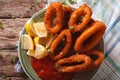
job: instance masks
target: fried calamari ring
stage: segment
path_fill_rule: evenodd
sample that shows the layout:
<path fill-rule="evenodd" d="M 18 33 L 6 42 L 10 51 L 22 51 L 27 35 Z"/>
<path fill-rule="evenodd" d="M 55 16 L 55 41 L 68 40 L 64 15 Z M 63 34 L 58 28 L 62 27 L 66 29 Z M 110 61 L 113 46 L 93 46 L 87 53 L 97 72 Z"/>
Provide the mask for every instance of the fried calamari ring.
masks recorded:
<path fill-rule="evenodd" d="M 72 42 L 72 37 L 71 33 L 69 29 L 65 29 L 63 30 L 62 30 L 60 34 L 54 39 L 56 40 L 53 40 L 52 44 L 51 42 L 50 51 L 50 56 L 53 60 L 57 60 L 63 58 L 68 52 L 71 46 Z M 64 39 L 65 36 L 65 41 L 64 45 L 65 45 L 61 52 L 57 52 L 57 55 L 55 51 L 57 48 L 57 47 L 61 41 L 63 39 Z M 55 54 L 56 54 L 56 55 L 55 56 Z"/>
<path fill-rule="evenodd" d="M 64 7 L 63 5 L 63 10 L 65 14 L 72 14 L 73 10 L 72 9 L 69 5 L 65 5 Z"/>
<path fill-rule="evenodd" d="M 77 32 L 84 28 L 89 22 L 91 18 L 92 12 L 92 10 L 85 4 L 84 4 L 77 9 L 71 14 L 70 19 L 68 23 L 68 27 L 71 28 L 75 28 L 71 31 L 76 32 Z M 80 19 L 80 20 L 79 21 L 79 19 Z"/>
<path fill-rule="evenodd" d="M 80 53 L 86 52 L 90 50 L 96 46 L 101 39 L 105 31 L 106 27 L 102 22 L 98 21 L 94 21 L 90 26 L 91 27 L 89 27 L 84 31 L 83 32 L 77 39 L 74 46 L 74 50 Z"/>
<path fill-rule="evenodd" d="M 67 58 L 65 58 L 61 59 L 56 62 L 56 66 L 58 67 L 58 71 L 61 72 L 69 73 L 78 72 L 82 72 L 86 70 L 87 67 L 88 69 L 88 67 L 91 63 L 92 61 L 90 57 L 84 54 L 80 54 L 78 55 L 73 55 Z"/>
<path fill-rule="evenodd" d="M 68 28 L 68 22 L 71 15 L 73 11 L 71 7 L 67 5 L 63 6 L 64 17 L 63 20 L 63 26 L 64 28 Z"/>
<path fill-rule="evenodd" d="M 46 28 L 49 33 L 59 33 L 62 28 L 63 12 L 62 3 L 58 2 L 55 2 L 51 3 L 46 12 L 44 17 L 44 21 Z M 53 23 L 54 19 L 53 21 L 54 13 L 56 13 L 55 24 L 55 26 L 53 26 Z"/>
<path fill-rule="evenodd" d="M 92 60 L 93 60 L 91 64 L 87 69 L 90 70 L 94 69 L 100 66 L 100 65 L 104 59 L 104 55 L 101 51 L 93 50 L 91 51 L 90 51 L 86 54 L 90 56 Z M 94 60 L 94 58 L 95 58 L 95 59 Z"/>

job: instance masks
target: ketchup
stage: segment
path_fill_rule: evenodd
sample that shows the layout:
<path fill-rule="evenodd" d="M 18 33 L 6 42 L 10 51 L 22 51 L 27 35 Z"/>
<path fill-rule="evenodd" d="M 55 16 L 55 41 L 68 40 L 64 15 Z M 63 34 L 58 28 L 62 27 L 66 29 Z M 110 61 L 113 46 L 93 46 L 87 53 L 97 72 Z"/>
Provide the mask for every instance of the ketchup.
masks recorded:
<path fill-rule="evenodd" d="M 38 59 L 32 58 L 31 63 L 33 68 L 38 75 L 42 80 L 72 80 L 72 79 L 74 75 L 75 74 L 65 73 L 60 73 L 56 70 L 54 66 L 54 62 L 51 60 L 49 56 L 44 57 L 46 58 Z"/>

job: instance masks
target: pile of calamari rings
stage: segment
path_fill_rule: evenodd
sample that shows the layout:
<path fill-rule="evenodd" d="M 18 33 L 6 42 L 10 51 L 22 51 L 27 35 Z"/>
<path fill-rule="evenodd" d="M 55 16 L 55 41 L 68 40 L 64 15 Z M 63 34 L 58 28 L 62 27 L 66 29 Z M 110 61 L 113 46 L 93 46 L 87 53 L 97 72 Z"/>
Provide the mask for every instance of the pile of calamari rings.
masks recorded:
<path fill-rule="evenodd" d="M 62 3 L 60 2 L 52 2 L 48 7 L 44 16 L 44 22 L 47 30 L 49 34 L 57 34 L 57 36 L 53 41 L 50 46 L 50 51 L 49 55 L 54 62 L 55 60 L 55 65 L 57 70 L 62 73 L 68 73 L 79 72 L 83 72 L 89 70 L 95 69 L 95 68 L 99 67 L 102 62 L 104 58 L 104 54 L 100 51 L 94 48 L 100 41 L 106 29 L 106 27 L 104 23 L 98 20 L 94 20 L 91 18 L 92 14 L 92 11 L 90 7 L 86 4 L 82 4 L 79 8 L 74 10 L 70 6 L 66 5 L 62 5 Z"/>

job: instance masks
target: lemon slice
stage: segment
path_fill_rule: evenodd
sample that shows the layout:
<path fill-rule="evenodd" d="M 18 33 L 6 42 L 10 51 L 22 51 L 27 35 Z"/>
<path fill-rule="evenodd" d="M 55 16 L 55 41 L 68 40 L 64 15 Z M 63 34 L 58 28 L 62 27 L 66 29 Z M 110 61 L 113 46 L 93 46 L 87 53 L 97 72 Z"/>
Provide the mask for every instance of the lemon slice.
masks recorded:
<path fill-rule="evenodd" d="M 38 37 L 34 37 L 34 43 L 36 47 L 36 44 L 40 44 L 46 47 L 47 48 L 49 48 L 52 42 L 55 38 L 57 35 L 52 34 L 48 34 L 48 36 L 46 37 L 41 37 L 41 38 L 37 36 Z"/>
<path fill-rule="evenodd" d="M 40 59 L 48 55 L 47 49 L 42 45 L 38 44 L 36 46 L 35 53 L 34 57 L 38 59 Z"/>
<path fill-rule="evenodd" d="M 38 44 L 44 45 L 45 47 L 46 41 L 46 37 L 43 37 L 41 38 L 37 36 L 38 37 L 34 37 L 34 42 L 35 46 Z"/>
<path fill-rule="evenodd" d="M 25 34 L 21 36 L 22 48 L 25 49 L 34 49 L 34 46 L 33 41 L 30 35 Z"/>
<path fill-rule="evenodd" d="M 34 43 L 36 47 L 36 44 L 39 44 L 39 37 L 34 37 Z"/>
<path fill-rule="evenodd" d="M 46 37 L 47 36 L 47 32 L 44 22 L 37 22 L 39 23 L 34 23 L 34 28 L 37 35 L 41 38 L 42 37 Z"/>
<path fill-rule="evenodd" d="M 26 22 L 25 27 L 25 28 L 27 32 L 30 36 L 35 37 L 36 35 L 34 28 L 34 23 L 32 19 L 30 19 Z"/>
<path fill-rule="evenodd" d="M 34 50 L 28 50 L 26 54 L 32 57 L 39 59 L 43 58 L 48 55 L 48 52 L 46 48 L 42 45 L 37 44 L 36 47 L 36 49 Z"/>
<path fill-rule="evenodd" d="M 28 50 L 27 53 L 27 55 L 34 57 L 35 53 L 35 50 Z"/>

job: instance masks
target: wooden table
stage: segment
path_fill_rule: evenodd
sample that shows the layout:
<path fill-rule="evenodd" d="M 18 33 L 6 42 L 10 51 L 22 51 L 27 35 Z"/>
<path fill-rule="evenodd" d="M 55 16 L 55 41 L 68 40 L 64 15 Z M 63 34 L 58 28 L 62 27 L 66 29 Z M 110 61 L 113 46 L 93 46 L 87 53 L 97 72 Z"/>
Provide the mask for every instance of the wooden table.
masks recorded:
<path fill-rule="evenodd" d="M 24 25 L 29 18 L 36 12 L 43 8 L 47 2 L 47 0 L 37 0 L 41 2 L 37 2 L 36 0 L 0 0 L 0 19 L 2 24 L 2 28 L 0 28 L 0 80 L 29 80 L 29 77 L 28 79 L 26 75 L 25 77 L 25 73 L 16 73 L 14 70 L 14 65 L 16 64 L 16 60 L 14 60 L 18 58 L 17 44 L 19 37 L 19 34 Z"/>

